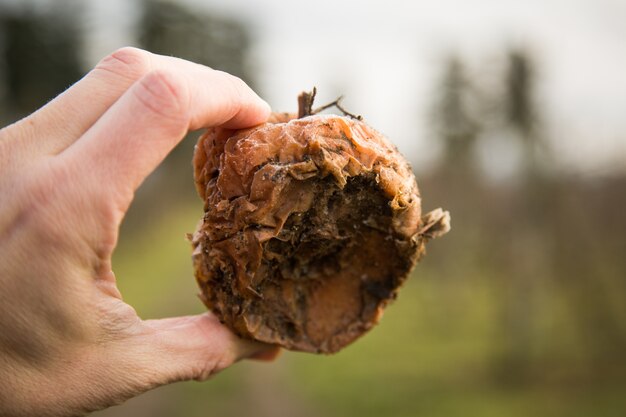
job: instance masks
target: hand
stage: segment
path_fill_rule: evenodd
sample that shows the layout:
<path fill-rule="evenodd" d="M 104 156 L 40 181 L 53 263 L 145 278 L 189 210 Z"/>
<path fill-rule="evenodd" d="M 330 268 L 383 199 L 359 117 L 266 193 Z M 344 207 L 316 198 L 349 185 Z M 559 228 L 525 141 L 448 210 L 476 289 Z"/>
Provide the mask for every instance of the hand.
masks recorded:
<path fill-rule="evenodd" d="M 0 416 L 43 416 L 76 415 L 113 405 L 154 387 L 176 381 L 193 379 L 202 380 L 244 357 L 271 358 L 276 352 L 275 348 L 237 338 L 211 314 L 156 320 L 141 320 L 132 307 L 122 301 L 111 266 L 111 256 L 117 242 L 119 225 L 138 187 L 189 130 L 213 126 L 244 128 L 264 122 L 270 114 L 269 106 L 238 78 L 200 65 L 131 48 L 123 48 L 104 59 L 80 81 L 36 113 L 0 131 Z"/>

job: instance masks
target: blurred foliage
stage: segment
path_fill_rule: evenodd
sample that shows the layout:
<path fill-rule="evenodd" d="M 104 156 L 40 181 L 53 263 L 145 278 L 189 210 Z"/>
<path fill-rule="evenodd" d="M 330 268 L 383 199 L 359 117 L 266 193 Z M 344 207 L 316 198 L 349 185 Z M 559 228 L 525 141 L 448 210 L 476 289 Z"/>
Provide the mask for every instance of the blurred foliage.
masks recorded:
<path fill-rule="evenodd" d="M 440 93 L 433 109 L 432 120 L 436 136 L 445 142 L 445 164 L 459 171 L 465 171 L 471 168 L 471 149 L 474 145 L 479 135 L 481 128 L 477 115 L 474 111 L 477 107 L 473 100 L 475 96 L 472 92 L 472 88 L 464 65 L 458 57 L 452 56 L 447 59 L 439 89 Z"/>
<path fill-rule="evenodd" d="M 44 12 L 34 11 L 26 2 L 26 6 L 12 11 L 0 9 L 0 43 L 3 83 L 2 109 L 4 113 L 0 119 L 4 123 L 18 119 L 33 111 L 77 81 L 82 75 L 79 53 L 81 46 L 81 40 L 78 16 L 81 9 L 73 9 L 69 14 L 67 5 Z"/>
<path fill-rule="evenodd" d="M 330 357 L 287 352 L 274 364 L 241 363 L 206 383 L 184 383 L 160 388 L 95 416 L 246 416 L 447 416 L 623 416 L 626 412 L 626 261 L 626 177 L 584 178 L 564 175 L 550 168 L 558 156 L 551 151 L 535 95 L 537 70 L 529 50 L 507 50 L 497 82 L 477 77 L 460 57 L 452 55 L 443 63 L 430 121 L 435 140 L 443 142 L 445 151 L 436 169 L 418 178 L 427 210 L 441 205 L 452 212 L 453 232 L 429 245 L 429 253 L 376 329 L 342 352 Z M 203 312 L 192 275 L 189 246 L 184 240 L 202 214 L 202 205 L 194 196 L 190 162 L 193 139 L 185 141 L 142 186 L 124 224 L 113 262 L 122 293 L 144 318 Z M 36 12 L 9 13 L 3 10 L 0 18 L 3 61 L 3 122 L 40 106 L 80 76 L 80 14 L 62 13 L 56 18 Z M 173 2 L 145 1 L 138 25 L 140 45 L 155 52 L 178 56 L 237 74 L 250 83 L 255 80 L 245 61 L 253 38 L 244 24 Z M 482 164 L 499 162 L 503 155 L 490 147 L 494 141 L 515 144 L 522 154 L 511 178 L 487 178 Z M 490 149 L 487 161 L 475 159 L 477 147 Z"/>
<path fill-rule="evenodd" d="M 139 24 L 139 42 L 142 47 L 155 53 L 175 56 L 227 72 L 247 80 L 252 81 L 247 69 L 246 61 L 247 53 L 251 43 L 251 37 L 243 24 L 235 20 L 189 8 L 177 2 L 162 0 L 145 0 L 141 20 Z"/>
<path fill-rule="evenodd" d="M 524 137 L 531 138 L 536 119 L 534 105 L 532 101 L 533 85 L 533 78 L 532 65 L 527 55 L 522 50 L 511 50 L 508 56 L 508 70 L 506 76 L 506 86 L 505 97 L 506 107 L 505 112 L 507 119 L 511 126 L 517 128 Z"/>

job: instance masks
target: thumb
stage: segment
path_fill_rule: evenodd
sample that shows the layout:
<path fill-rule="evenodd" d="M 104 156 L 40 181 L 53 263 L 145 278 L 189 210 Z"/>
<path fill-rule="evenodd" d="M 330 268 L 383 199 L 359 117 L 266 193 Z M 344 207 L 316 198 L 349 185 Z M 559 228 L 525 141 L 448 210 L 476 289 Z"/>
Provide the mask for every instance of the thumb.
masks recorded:
<path fill-rule="evenodd" d="M 204 380 L 244 358 L 252 358 L 262 360 L 272 360 L 277 356 L 279 349 L 273 346 L 239 338 L 218 320 L 216 316 L 210 313 L 205 313 L 200 315 L 143 321 L 141 340 L 145 347 L 149 346 L 150 369 L 149 375 L 158 379 L 150 383 L 161 384 L 184 380 Z"/>

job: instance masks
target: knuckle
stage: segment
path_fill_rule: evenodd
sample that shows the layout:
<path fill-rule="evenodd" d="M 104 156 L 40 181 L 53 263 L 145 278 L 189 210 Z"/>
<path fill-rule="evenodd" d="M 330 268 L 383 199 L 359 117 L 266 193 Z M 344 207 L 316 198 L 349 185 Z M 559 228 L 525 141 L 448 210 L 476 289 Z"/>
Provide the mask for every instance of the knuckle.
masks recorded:
<path fill-rule="evenodd" d="M 137 84 L 137 88 L 133 89 L 135 96 L 144 108 L 160 117 L 182 121 L 188 119 L 189 105 L 189 93 L 187 85 L 181 77 L 173 73 L 162 70 L 156 70 L 149 73 L 142 77 Z"/>
<path fill-rule="evenodd" d="M 222 371 L 229 367 L 235 362 L 235 358 L 231 355 L 229 354 L 225 354 L 220 356 L 218 360 L 213 364 L 212 369 L 212 373 L 213 375 Z"/>
<path fill-rule="evenodd" d="M 194 376 L 193 379 L 197 381 L 204 381 L 217 374 L 229 367 L 234 363 L 235 359 L 230 355 L 226 354 L 222 354 L 216 358 L 207 361 L 203 364 L 194 368 L 192 372 Z"/>
<path fill-rule="evenodd" d="M 140 320 L 134 308 L 117 298 L 107 298 L 104 302 L 97 306 L 97 317 L 96 321 L 101 329 L 105 330 L 106 340 L 120 340 L 137 330 L 140 325 Z"/>
<path fill-rule="evenodd" d="M 227 121 L 235 117 L 241 110 L 242 104 L 246 98 L 246 92 L 249 88 L 245 82 L 240 78 L 222 71 L 216 71 L 222 79 L 222 84 L 224 87 L 224 96 L 223 116 L 223 120 Z"/>
<path fill-rule="evenodd" d="M 227 79 L 229 80 L 229 84 L 231 89 L 232 95 L 237 101 L 241 101 L 245 97 L 246 93 L 249 89 L 248 85 L 240 78 L 230 74 L 226 74 L 228 75 Z"/>
<path fill-rule="evenodd" d="M 94 70 L 113 74 L 120 77 L 126 78 L 137 79 L 149 72 L 151 65 L 151 53 L 134 47 L 124 47 L 115 51 L 101 60 L 96 66 Z"/>
<path fill-rule="evenodd" d="M 232 86 L 238 90 L 238 91 L 242 91 L 248 88 L 248 86 L 240 77 L 230 74 L 229 75 L 229 79 L 231 80 Z"/>

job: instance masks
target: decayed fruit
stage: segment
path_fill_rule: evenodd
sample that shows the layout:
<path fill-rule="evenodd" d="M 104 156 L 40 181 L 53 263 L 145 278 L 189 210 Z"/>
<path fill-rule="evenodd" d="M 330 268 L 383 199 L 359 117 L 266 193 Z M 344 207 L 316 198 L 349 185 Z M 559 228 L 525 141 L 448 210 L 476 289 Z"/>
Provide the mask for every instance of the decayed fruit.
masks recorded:
<path fill-rule="evenodd" d="M 386 138 L 356 117 L 312 114 L 312 94 L 300 95 L 300 117 L 284 113 L 273 115 L 270 122 L 254 128 L 234 132 L 214 128 L 199 138 L 194 157 L 195 179 L 198 191 L 205 204 L 205 214 L 193 236 L 195 273 L 205 305 L 240 336 L 301 351 L 331 353 L 339 350 L 360 336 L 377 323 L 385 306 L 395 298 L 397 291 L 423 253 L 426 241 L 449 231 L 449 214 L 438 208 L 422 217 L 418 188 L 409 164 Z"/>

